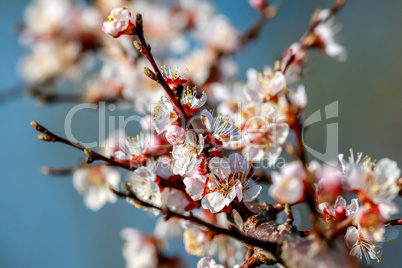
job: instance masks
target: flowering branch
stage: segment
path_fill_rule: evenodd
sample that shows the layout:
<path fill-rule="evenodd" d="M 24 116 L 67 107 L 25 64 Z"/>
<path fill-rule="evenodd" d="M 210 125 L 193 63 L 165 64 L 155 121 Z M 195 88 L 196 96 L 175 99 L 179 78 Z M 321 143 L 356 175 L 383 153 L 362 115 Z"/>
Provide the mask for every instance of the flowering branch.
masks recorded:
<path fill-rule="evenodd" d="M 140 47 L 138 43 L 136 45 L 137 49 L 146 56 L 146 57 L 151 64 L 155 74 L 149 71 L 146 67 L 145 72 L 151 79 L 155 76 L 154 78 L 156 82 L 160 84 L 168 95 L 173 104 L 177 107 L 180 113 L 186 124 L 186 128 L 188 127 L 193 128 L 191 124 L 190 120 L 185 111 L 180 101 L 176 95 L 167 83 L 163 77 L 159 69 L 151 52 L 151 46 L 146 42 L 143 31 L 142 18 L 141 14 L 137 13 L 136 28 L 135 34 L 136 34 L 141 44 Z"/>
<path fill-rule="evenodd" d="M 195 216 L 190 212 L 188 216 L 171 210 L 165 205 L 158 207 L 154 205 L 144 201 L 140 199 L 131 191 L 130 187 L 126 187 L 128 192 L 122 193 L 112 188 L 109 189 L 118 196 L 121 197 L 134 199 L 136 203 L 144 207 L 158 210 L 162 212 L 165 216 L 165 221 L 172 217 L 176 217 L 181 219 L 190 221 L 197 224 L 205 227 L 217 234 L 223 234 L 239 240 L 253 246 L 258 247 L 276 254 L 277 250 L 277 245 L 273 243 L 268 242 L 259 240 L 245 235 L 240 232 L 235 226 L 231 226 L 229 230 L 207 222 Z"/>
<path fill-rule="evenodd" d="M 100 161 L 104 161 L 106 166 L 107 165 L 119 167 L 133 172 L 137 168 L 132 166 L 128 163 L 118 161 L 113 157 L 105 157 L 105 156 L 87 148 L 78 143 L 74 143 L 51 132 L 41 125 L 34 121 L 31 122 L 31 126 L 45 135 L 39 134 L 37 139 L 50 142 L 60 142 L 78 149 L 86 153 L 89 156 L 86 160 L 87 163 L 91 163 L 98 160 Z M 185 187 L 183 184 L 179 184 L 173 181 L 164 178 L 160 178 L 159 183 L 161 187 L 167 187 L 176 189 L 181 191 L 185 191 Z"/>

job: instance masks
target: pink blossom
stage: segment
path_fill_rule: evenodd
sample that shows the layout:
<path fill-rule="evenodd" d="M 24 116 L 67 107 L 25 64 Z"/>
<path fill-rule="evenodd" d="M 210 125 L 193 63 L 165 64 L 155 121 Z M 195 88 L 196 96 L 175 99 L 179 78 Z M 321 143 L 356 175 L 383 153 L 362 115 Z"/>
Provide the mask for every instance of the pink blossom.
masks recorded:
<path fill-rule="evenodd" d="M 131 12 L 126 8 L 117 8 L 112 10 L 110 16 L 108 17 L 108 21 L 104 22 L 103 25 L 102 30 L 107 34 L 111 35 L 112 37 L 116 38 L 124 34 L 130 35 L 134 34 L 135 30 L 135 26 L 131 21 Z"/>
<path fill-rule="evenodd" d="M 165 136 L 168 142 L 174 146 L 183 144 L 185 142 L 186 136 L 186 130 L 182 127 L 176 125 L 172 125 L 167 128 L 166 136 Z"/>

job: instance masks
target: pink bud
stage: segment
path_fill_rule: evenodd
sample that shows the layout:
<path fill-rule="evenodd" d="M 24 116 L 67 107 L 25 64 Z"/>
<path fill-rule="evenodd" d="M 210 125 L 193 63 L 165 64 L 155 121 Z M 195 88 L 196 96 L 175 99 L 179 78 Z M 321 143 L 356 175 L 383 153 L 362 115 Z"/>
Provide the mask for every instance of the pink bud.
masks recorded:
<path fill-rule="evenodd" d="M 338 219 L 342 219 L 345 218 L 346 214 L 345 208 L 341 206 L 337 206 L 339 207 L 336 207 L 335 212 L 336 212 L 336 216 Z"/>
<path fill-rule="evenodd" d="M 112 10 L 108 21 L 104 22 L 103 25 L 102 29 L 105 33 L 110 35 L 115 38 L 116 38 L 123 34 L 131 35 L 135 33 L 135 26 L 131 21 L 131 12 L 126 8 L 117 8 L 113 10 Z"/>
<path fill-rule="evenodd" d="M 167 128 L 166 137 L 167 140 L 170 144 L 175 145 L 179 145 L 184 143 L 186 136 L 186 130 L 183 128 L 179 126 L 175 125 L 172 125 Z"/>
<path fill-rule="evenodd" d="M 249 2 L 250 6 L 257 10 L 262 10 L 266 8 L 267 4 L 265 0 L 249 0 Z"/>

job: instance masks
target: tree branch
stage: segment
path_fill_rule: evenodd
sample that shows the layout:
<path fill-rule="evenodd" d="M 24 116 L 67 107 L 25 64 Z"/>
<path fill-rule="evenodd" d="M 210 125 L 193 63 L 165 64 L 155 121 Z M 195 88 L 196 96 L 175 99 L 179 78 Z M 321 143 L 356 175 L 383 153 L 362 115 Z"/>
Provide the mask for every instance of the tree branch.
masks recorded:
<path fill-rule="evenodd" d="M 276 253 L 277 245 L 273 243 L 264 241 L 244 235 L 237 228 L 233 226 L 229 230 L 205 221 L 195 216 L 190 212 L 188 216 L 171 210 L 164 204 L 161 208 L 153 205 L 140 199 L 133 193 L 129 187 L 127 187 L 127 193 L 122 193 L 112 188 L 109 189 L 119 197 L 131 198 L 135 200 L 141 206 L 161 211 L 165 215 L 165 219 L 167 220 L 172 217 L 176 217 L 182 219 L 187 220 L 207 228 L 213 232 L 226 235 L 253 246 L 258 247 L 271 252 Z"/>
<path fill-rule="evenodd" d="M 91 163 L 97 160 L 104 161 L 106 166 L 107 165 L 119 167 L 133 172 L 137 168 L 132 166 L 128 163 L 119 161 L 112 157 L 106 157 L 81 145 L 80 143 L 75 143 L 61 137 L 51 132 L 41 125 L 34 121 L 31 122 L 31 126 L 40 132 L 46 135 L 38 135 L 38 139 L 40 140 L 52 142 L 60 142 L 73 147 L 80 150 L 84 152 L 88 155 L 88 158 L 86 159 L 87 163 Z M 176 189 L 181 191 L 185 191 L 185 184 L 179 184 L 173 181 L 164 178 L 160 178 L 159 183 L 160 187 L 167 187 Z"/>

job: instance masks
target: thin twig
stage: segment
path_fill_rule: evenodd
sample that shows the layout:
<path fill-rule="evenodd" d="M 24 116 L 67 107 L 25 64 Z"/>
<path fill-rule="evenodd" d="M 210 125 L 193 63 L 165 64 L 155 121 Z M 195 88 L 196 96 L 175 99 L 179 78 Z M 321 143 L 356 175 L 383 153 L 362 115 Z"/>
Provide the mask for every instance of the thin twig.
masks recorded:
<path fill-rule="evenodd" d="M 142 26 L 143 25 L 137 25 L 136 32 L 136 34 L 139 40 L 143 47 L 143 53 L 151 64 L 153 68 L 157 78 L 157 82 L 162 86 L 172 102 L 178 109 L 181 115 L 185 122 L 186 128 L 193 128 L 191 124 L 190 120 L 185 111 L 180 101 L 175 95 L 173 91 L 167 83 L 161 73 L 159 69 L 151 52 L 151 48 L 149 44 L 146 42 L 143 31 Z"/>
<path fill-rule="evenodd" d="M 38 131 L 46 135 L 38 135 L 38 139 L 45 141 L 54 142 L 60 142 L 78 149 L 84 152 L 89 156 L 87 159 L 87 163 L 91 163 L 97 160 L 104 161 L 106 165 L 120 167 L 127 170 L 132 171 L 136 170 L 136 167 L 131 166 L 128 162 L 121 162 L 114 159 L 116 158 L 110 157 L 110 158 L 98 153 L 83 146 L 79 143 L 72 142 L 57 135 L 51 132 L 41 125 L 34 121 L 30 124 Z M 168 179 L 162 178 L 159 177 L 159 185 L 162 187 L 167 187 L 176 189 L 181 191 L 185 191 L 185 185 L 177 183 Z"/>

